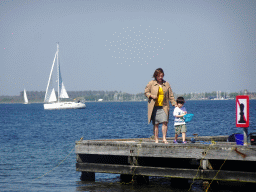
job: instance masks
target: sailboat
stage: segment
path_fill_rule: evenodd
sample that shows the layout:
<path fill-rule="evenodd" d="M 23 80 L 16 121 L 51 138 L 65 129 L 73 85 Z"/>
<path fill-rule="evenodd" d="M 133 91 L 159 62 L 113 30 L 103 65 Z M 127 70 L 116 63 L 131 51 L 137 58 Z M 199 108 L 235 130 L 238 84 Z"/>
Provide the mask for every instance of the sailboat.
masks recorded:
<path fill-rule="evenodd" d="M 24 104 L 28 104 L 28 100 L 25 88 L 24 90 Z"/>
<path fill-rule="evenodd" d="M 80 102 L 65 102 L 60 100 L 63 98 L 69 98 L 69 97 L 65 88 L 64 84 L 62 80 L 60 69 L 59 54 L 59 45 L 57 42 L 57 48 L 51 69 L 49 78 L 45 95 L 44 104 L 44 108 L 45 110 L 64 109 L 81 109 L 86 107 L 86 105 L 84 103 Z M 53 70 L 56 62 L 57 66 L 57 82 L 58 96 L 56 97 L 55 91 L 53 83 Z"/>

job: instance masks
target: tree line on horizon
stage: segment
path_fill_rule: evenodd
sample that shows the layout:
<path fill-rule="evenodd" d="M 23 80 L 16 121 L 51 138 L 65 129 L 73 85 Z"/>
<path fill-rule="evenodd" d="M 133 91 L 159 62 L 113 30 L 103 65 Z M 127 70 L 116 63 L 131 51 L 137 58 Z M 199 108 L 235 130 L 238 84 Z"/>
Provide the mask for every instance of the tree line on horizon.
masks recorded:
<path fill-rule="evenodd" d="M 94 91 L 88 90 L 90 91 L 68 91 L 69 99 L 66 99 L 66 101 L 80 100 L 89 101 L 87 102 L 93 101 L 97 101 L 100 99 L 104 101 L 142 101 L 147 100 L 144 94 L 145 93 L 131 94 L 119 91 Z M 216 98 L 217 94 L 217 91 L 214 91 L 210 93 L 205 92 L 203 93 L 190 93 L 178 94 L 174 93 L 175 99 L 179 96 L 183 96 L 186 100 L 203 100 L 212 99 Z M 44 103 L 45 91 L 27 91 L 27 95 L 29 102 L 33 102 Z M 5 103 L 23 103 L 24 92 L 22 91 L 21 91 L 19 96 L 0 96 L 0 102 Z M 238 95 L 244 95 L 244 91 L 239 91 L 241 92 L 236 92 L 228 93 L 224 92 L 218 93 L 218 97 L 226 99 L 227 98 L 233 99 Z M 256 93 L 251 93 L 247 93 L 252 99 L 256 99 Z"/>

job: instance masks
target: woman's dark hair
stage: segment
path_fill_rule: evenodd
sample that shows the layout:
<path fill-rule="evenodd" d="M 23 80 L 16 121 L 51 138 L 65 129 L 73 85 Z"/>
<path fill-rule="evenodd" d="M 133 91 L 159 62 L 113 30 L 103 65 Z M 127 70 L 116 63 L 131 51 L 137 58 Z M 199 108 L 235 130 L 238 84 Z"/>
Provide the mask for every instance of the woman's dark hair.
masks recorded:
<path fill-rule="evenodd" d="M 157 68 L 154 73 L 153 75 L 153 79 L 154 77 L 156 81 L 156 77 L 160 74 L 163 73 L 164 76 L 164 72 L 162 68 Z"/>
<path fill-rule="evenodd" d="M 184 98 L 182 97 L 178 97 L 176 101 L 177 105 L 179 103 L 184 104 L 185 102 Z"/>

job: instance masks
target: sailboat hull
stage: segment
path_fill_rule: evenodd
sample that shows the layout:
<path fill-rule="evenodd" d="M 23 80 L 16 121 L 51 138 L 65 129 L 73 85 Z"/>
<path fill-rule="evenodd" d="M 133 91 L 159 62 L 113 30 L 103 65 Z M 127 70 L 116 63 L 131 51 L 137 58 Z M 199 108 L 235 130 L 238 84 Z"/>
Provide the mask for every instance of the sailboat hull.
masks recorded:
<path fill-rule="evenodd" d="M 54 103 L 44 104 L 44 109 L 47 110 L 53 110 L 68 109 L 83 109 L 87 106 L 83 103 L 69 102 L 57 102 L 59 103 Z"/>

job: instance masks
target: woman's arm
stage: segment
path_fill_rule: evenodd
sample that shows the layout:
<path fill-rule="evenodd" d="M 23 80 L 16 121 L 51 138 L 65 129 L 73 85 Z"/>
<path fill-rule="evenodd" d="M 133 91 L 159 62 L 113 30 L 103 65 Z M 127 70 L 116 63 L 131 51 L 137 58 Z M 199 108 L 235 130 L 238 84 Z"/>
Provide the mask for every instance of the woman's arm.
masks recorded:
<path fill-rule="evenodd" d="M 171 88 L 169 84 L 168 92 L 169 90 L 169 99 L 172 105 L 173 106 L 177 106 L 173 93 Z"/>
<path fill-rule="evenodd" d="M 151 93 L 152 81 L 150 81 L 147 85 L 144 92 L 145 96 L 149 99 L 152 98 L 153 99 L 157 99 L 157 96 L 156 95 L 152 95 Z"/>

